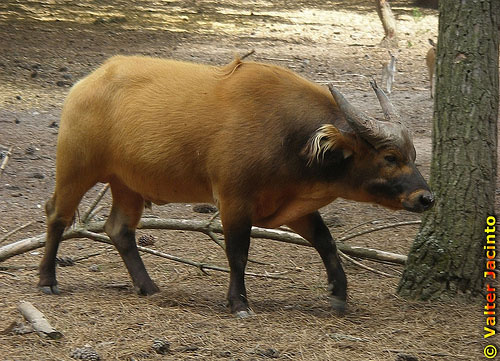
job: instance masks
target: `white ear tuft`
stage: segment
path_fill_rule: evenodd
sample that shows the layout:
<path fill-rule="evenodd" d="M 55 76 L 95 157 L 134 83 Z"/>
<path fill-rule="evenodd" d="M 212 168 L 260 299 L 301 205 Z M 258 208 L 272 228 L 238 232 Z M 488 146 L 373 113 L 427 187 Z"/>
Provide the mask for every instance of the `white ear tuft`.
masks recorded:
<path fill-rule="evenodd" d="M 308 142 L 304 152 L 308 159 L 308 167 L 315 161 L 322 162 L 327 151 L 341 146 L 340 141 L 343 137 L 339 130 L 331 124 L 324 124 L 315 132 Z M 347 158 L 353 154 L 352 150 L 348 148 L 343 149 L 344 158 Z"/>

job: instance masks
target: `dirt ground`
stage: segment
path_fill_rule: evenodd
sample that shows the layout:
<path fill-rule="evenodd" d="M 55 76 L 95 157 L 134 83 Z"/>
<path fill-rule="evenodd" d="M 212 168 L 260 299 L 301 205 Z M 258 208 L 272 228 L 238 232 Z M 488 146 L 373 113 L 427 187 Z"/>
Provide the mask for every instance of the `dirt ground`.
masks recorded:
<path fill-rule="evenodd" d="M 0 330 L 23 320 L 16 308 L 21 300 L 29 301 L 42 310 L 53 326 L 65 335 L 59 340 L 47 340 L 33 333 L 20 335 L 12 333 L 0 334 L 0 360 L 71 360 L 71 351 L 89 344 L 104 360 L 409 360 L 482 360 L 483 335 L 482 305 L 458 300 L 429 303 L 408 301 L 394 293 L 403 268 L 363 261 L 366 265 L 394 275 L 386 278 L 344 261 L 349 284 L 349 310 L 343 317 L 329 310 L 325 273 L 319 256 L 309 248 L 263 240 L 253 240 L 249 256 L 264 264 L 250 263 L 248 269 L 257 273 L 280 273 L 284 279 L 247 277 L 248 294 L 256 316 L 239 321 L 230 315 L 225 303 L 228 274 L 201 270 L 149 255 L 142 256 L 150 274 L 162 291 L 151 297 L 136 296 L 119 255 L 112 247 L 87 240 L 72 240 L 61 244 L 59 257 L 86 258 L 69 267 L 57 267 L 61 296 L 45 296 L 36 289 L 37 271 L 43 248 L 10 259 L 0 264 L 7 267 L 0 274 Z M 230 1 L 179 1 L 129 0 L 67 2 L 17 0 L 0 2 L 0 154 L 4 156 L 10 146 L 14 151 L 0 180 L 0 239 L 8 232 L 28 222 L 32 224 L 2 241 L 1 245 L 45 232 L 43 206 L 53 190 L 56 138 L 62 102 L 72 83 L 97 67 L 105 59 L 116 54 L 144 54 L 214 64 L 228 63 L 236 53 L 243 55 L 254 49 L 251 60 L 275 63 L 291 69 L 308 78 L 321 83 L 333 81 L 353 103 L 373 115 L 380 115 L 379 105 L 368 84 L 371 75 L 380 80 L 382 65 L 389 58 L 387 50 L 378 46 L 384 32 L 370 1 Z M 391 1 L 398 23 L 397 75 L 391 98 L 414 132 L 418 165 L 427 179 L 430 167 L 432 106 L 424 59 L 429 39 L 437 36 L 437 12 L 412 7 L 409 1 Z M 420 216 L 404 212 L 392 212 L 377 206 L 340 200 L 321 210 L 334 236 L 339 236 L 353 227 L 368 222 L 356 230 L 396 221 L 418 220 Z M 224 252 L 202 234 L 179 231 L 142 231 L 137 234 L 152 236 L 157 240 L 151 248 L 198 261 L 227 267 Z M 406 226 L 364 235 L 347 242 L 406 255 L 419 226 Z M 146 217 L 208 219 L 213 215 L 194 213 L 191 205 L 154 206 Z M 155 338 L 169 341 L 171 351 L 161 356 L 151 347 Z M 109 196 L 105 197 L 98 218 L 104 219 L 109 209 Z M 93 189 L 84 200 L 83 211 L 99 189 Z"/>

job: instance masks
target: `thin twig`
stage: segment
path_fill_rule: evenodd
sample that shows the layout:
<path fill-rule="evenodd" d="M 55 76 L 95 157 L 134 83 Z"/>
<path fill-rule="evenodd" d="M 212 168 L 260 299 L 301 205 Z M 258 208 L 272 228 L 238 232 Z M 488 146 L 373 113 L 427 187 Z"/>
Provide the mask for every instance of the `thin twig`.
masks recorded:
<path fill-rule="evenodd" d="M 252 49 L 252 50 L 245 54 L 239 59 L 242 60 L 246 58 L 255 53 L 255 49 Z"/>
<path fill-rule="evenodd" d="M 421 223 L 420 219 L 416 221 L 412 221 L 400 222 L 381 226 L 373 228 L 363 231 L 346 236 L 337 239 L 338 242 L 343 242 L 349 239 L 351 239 L 365 234 L 370 233 L 381 230 L 390 228 L 394 228 L 402 226 L 411 225 L 421 224 Z"/>
<path fill-rule="evenodd" d="M 283 58 L 267 57 L 260 57 L 261 59 L 270 61 L 274 61 L 289 62 L 293 62 L 296 60 Z"/>
<path fill-rule="evenodd" d="M 0 265 L 0 270 L 4 271 L 11 270 L 31 270 L 38 269 L 39 266 L 37 265 Z"/>
<path fill-rule="evenodd" d="M 212 231 L 207 231 L 206 234 L 219 246 L 224 250 L 225 250 L 225 246 L 224 242 L 220 241 L 215 233 L 211 232 Z"/>
<path fill-rule="evenodd" d="M 380 219 L 376 220 L 372 220 L 361 223 L 354 226 L 346 230 L 342 231 L 342 233 L 337 237 L 341 237 L 345 234 L 353 231 L 353 230 L 358 228 L 367 224 L 375 224 L 375 222 L 383 221 L 383 219 Z"/>
<path fill-rule="evenodd" d="M 89 259 L 89 258 L 101 255 L 105 253 L 110 252 L 110 249 L 108 249 L 103 251 L 97 252 L 96 252 L 83 256 L 74 258 L 73 261 L 75 263 L 80 261 Z"/>
<path fill-rule="evenodd" d="M 0 244 L 17 232 L 35 223 L 35 221 L 31 221 L 14 229 L 3 236 L 0 240 Z"/>
<path fill-rule="evenodd" d="M 374 269 L 348 256 L 344 253 L 342 251 L 338 251 L 339 255 L 348 261 L 361 268 L 380 275 L 388 277 L 395 277 L 395 275 L 393 275 Z"/>
<path fill-rule="evenodd" d="M 0 166 L 0 176 L 2 175 L 8 162 L 10 157 L 12 154 L 13 147 L 11 146 L 8 150 L 2 163 Z"/>
<path fill-rule="evenodd" d="M 221 212 L 217 210 L 212 216 L 209 221 L 208 223 L 209 227 L 219 215 L 220 213 Z"/>
<path fill-rule="evenodd" d="M 101 201 L 104 196 L 109 188 L 109 184 L 107 184 L 103 186 L 103 187 L 96 197 L 95 199 L 90 206 L 89 206 L 81 219 L 81 223 L 86 223 L 90 220 L 90 216 L 92 212 L 100 201 Z"/>
<path fill-rule="evenodd" d="M 206 264 L 175 256 L 141 246 L 137 246 L 138 250 L 142 252 L 147 253 L 178 262 L 194 266 L 198 268 L 203 271 L 208 269 L 213 270 L 229 273 L 229 269 L 226 268 L 208 264 Z M 109 238 L 109 237 L 82 229 L 77 229 L 72 231 L 75 236 L 84 237 L 92 239 L 96 241 L 108 244 L 113 244 Z M 265 278 L 276 279 L 290 279 L 276 275 L 270 274 L 260 274 L 249 272 L 244 273 L 249 276 Z"/>
<path fill-rule="evenodd" d="M 6 271 L 0 270 L 0 274 L 5 274 L 10 276 L 16 279 L 18 279 L 20 278 L 16 275 L 12 273 Z"/>

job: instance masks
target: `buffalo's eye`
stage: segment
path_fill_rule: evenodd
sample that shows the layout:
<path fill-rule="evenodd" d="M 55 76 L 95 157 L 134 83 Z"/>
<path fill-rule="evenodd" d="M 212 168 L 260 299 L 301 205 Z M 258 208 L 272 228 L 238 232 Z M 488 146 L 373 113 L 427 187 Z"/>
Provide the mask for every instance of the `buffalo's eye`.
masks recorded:
<path fill-rule="evenodd" d="M 397 159 L 396 156 L 392 155 L 387 155 L 384 157 L 387 162 L 391 164 L 393 164 L 397 163 Z"/>

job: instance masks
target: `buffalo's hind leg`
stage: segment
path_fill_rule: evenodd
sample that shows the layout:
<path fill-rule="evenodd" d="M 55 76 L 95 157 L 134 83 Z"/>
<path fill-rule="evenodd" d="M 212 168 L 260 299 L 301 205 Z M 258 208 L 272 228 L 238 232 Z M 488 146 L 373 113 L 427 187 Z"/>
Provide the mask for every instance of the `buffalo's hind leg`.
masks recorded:
<path fill-rule="evenodd" d="M 111 239 L 123 260 L 132 279 L 135 288 L 138 294 L 145 295 L 149 295 L 159 291 L 159 290 L 148 274 L 138 251 L 135 239 L 135 231 L 141 217 L 144 206 L 144 200 L 141 195 L 131 190 L 119 181 L 115 180 L 110 183 L 113 200 L 112 210 L 105 225 L 105 231 Z"/>
<path fill-rule="evenodd" d="M 44 255 L 39 266 L 39 279 L 38 286 L 45 294 L 59 294 L 56 277 L 56 257 L 58 249 L 64 230 L 72 223 L 75 212 L 81 199 L 87 190 L 96 183 L 89 179 L 85 182 L 74 183 L 65 181 L 64 177 L 59 177 L 56 183 L 56 190 L 50 200 L 46 203 L 45 207 L 47 219 L 47 228 L 46 241 Z"/>
<path fill-rule="evenodd" d="M 311 243 L 318 252 L 326 268 L 329 286 L 331 293 L 330 299 L 332 307 L 340 313 L 345 312 L 347 291 L 347 280 L 338 255 L 336 246 L 328 228 L 323 221 L 318 211 L 316 211 L 288 224 L 287 225 Z"/>

